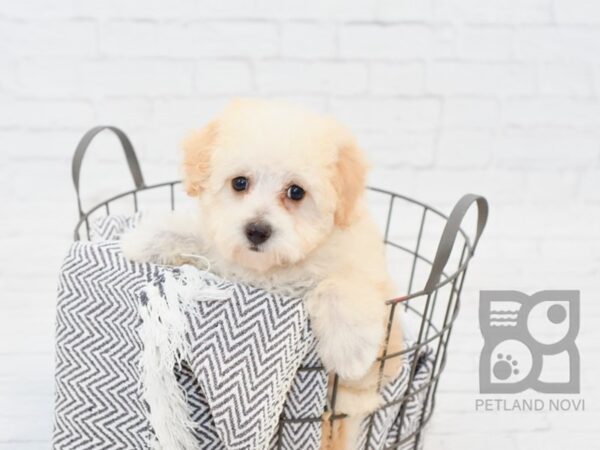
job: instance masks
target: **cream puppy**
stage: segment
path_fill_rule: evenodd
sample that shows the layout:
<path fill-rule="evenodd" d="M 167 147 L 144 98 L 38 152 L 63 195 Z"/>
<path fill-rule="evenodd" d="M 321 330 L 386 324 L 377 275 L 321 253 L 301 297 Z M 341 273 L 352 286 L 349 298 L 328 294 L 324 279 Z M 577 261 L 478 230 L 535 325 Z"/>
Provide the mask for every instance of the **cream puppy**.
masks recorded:
<path fill-rule="evenodd" d="M 392 297 L 392 285 L 387 271 L 382 240 L 366 209 L 364 198 L 366 162 L 350 133 L 333 119 L 279 103 L 255 100 L 238 100 L 233 102 L 215 119 L 184 141 L 183 182 L 188 195 L 198 198 L 199 214 L 185 218 L 174 216 L 159 225 L 143 224 L 122 239 L 124 254 L 133 260 L 172 264 L 189 262 L 187 254 L 201 254 L 210 260 L 212 271 L 230 279 L 305 298 L 312 328 L 318 340 L 318 351 L 325 367 L 340 376 L 336 412 L 349 414 L 349 418 L 335 423 L 333 430 L 326 421 L 323 448 L 353 448 L 361 419 L 378 406 L 379 357 L 385 339 L 387 318 L 385 300 Z M 398 351 L 402 343 L 394 325 L 389 351 Z M 395 375 L 399 364 L 387 362 L 384 373 L 385 378 Z"/>

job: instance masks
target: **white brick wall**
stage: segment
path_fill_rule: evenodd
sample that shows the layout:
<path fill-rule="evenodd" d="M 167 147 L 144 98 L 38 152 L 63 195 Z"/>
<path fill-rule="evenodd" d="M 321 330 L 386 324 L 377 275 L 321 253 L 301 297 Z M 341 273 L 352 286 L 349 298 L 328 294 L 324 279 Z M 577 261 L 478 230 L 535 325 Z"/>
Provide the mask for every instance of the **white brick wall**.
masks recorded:
<path fill-rule="evenodd" d="M 128 131 L 138 149 L 147 180 L 156 182 L 176 177 L 177 143 L 185 131 L 206 122 L 232 95 L 283 97 L 334 114 L 354 129 L 373 164 L 373 182 L 448 210 L 461 194 L 472 191 L 487 195 L 492 207 L 489 226 L 470 274 L 446 372 L 438 396 L 438 410 L 425 445 L 427 449 L 536 448 L 600 448 L 598 364 L 600 268 L 600 3 L 595 0 L 214 0 L 132 1 L 0 0 L 0 291 L 0 450 L 47 448 L 51 432 L 53 300 L 56 275 L 76 218 L 69 163 L 76 141 L 87 128 L 99 123 L 113 123 Z M 549 288 L 582 289 L 583 317 L 579 342 L 584 373 L 582 392 L 588 411 L 580 415 L 525 414 L 484 415 L 473 411 L 477 388 L 476 367 L 481 341 L 477 327 L 477 290 L 484 288 L 518 289 L 528 292 Z M 83 166 L 84 193 L 89 203 L 130 186 L 123 160 L 110 136 L 100 138 Z"/>

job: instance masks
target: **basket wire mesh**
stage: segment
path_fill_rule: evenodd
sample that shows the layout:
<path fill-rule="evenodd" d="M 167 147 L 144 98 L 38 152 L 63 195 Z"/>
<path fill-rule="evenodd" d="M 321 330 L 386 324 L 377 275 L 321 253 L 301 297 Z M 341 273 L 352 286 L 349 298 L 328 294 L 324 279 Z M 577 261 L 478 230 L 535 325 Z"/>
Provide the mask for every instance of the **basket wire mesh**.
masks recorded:
<path fill-rule="evenodd" d="M 379 217 L 387 252 L 397 254 L 396 262 L 409 269 L 403 295 L 386 301 L 389 310 L 383 351 L 377 360 L 379 364 L 380 384 L 385 364 L 389 360 L 418 354 L 426 345 L 433 353 L 433 366 L 428 380 L 417 388 L 413 386 L 418 358 L 412 357 L 407 389 L 404 395 L 381 406 L 378 410 L 400 406 L 395 422 L 398 432 L 394 442 L 382 447 L 386 450 L 402 448 L 417 449 L 421 447 L 423 429 L 432 417 L 441 374 L 446 364 L 448 347 L 453 325 L 458 314 L 461 294 L 468 266 L 487 222 L 488 204 L 484 197 L 472 194 L 464 195 L 448 216 L 434 208 L 414 199 L 383 189 L 368 187 L 370 205 L 379 206 Z M 162 203 L 174 211 L 178 206 L 177 196 L 179 180 L 146 185 L 134 148 L 129 139 L 120 129 L 110 126 L 99 126 L 87 132 L 77 146 L 72 163 L 72 175 L 77 198 L 79 218 L 74 231 L 74 239 L 90 238 L 90 223 L 96 216 L 109 216 L 118 202 L 122 211 L 124 201 L 129 202 L 129 212 L 137 213 L 140 209 L 140 194 L 152 191 L 160 192 L 163 198 Z M 80 172 L 83 158 L 94 137 L 104 130 L 112 131 L 120 141 L 134 182 L 135 188 L 110 197 L 84 211 L 80 194 Z M 399 307 L 408 321 L 413 323 L 416 337 L 410 345 L 397 352 L 388 353 L 387 349 L 392 327 Z M 327 417 L 280 418 L 277 448 L 282 448 L 282 431 L 285 424 L 330 420 L 332 431 L 334 421 L 344 420 L 345 414 L 335 411 L 339 377 L 334 374 Z M 402 431 L 408 402 L 416 396 L 423 399 L 417 425 L 407 433 Z M 464 231 L 463 218 L 474 203 L 477 207 L 476 227 L 473 239 Z M 374 418 L 373 413 L 369 418 L 365 450 L 372 448 L 370 444 Z M 399 232 L 395 231 L 396 222 L 407 223 L 407 217 L 412 217 L 412 225 Z M 324 370 L 322 366 L 300 367 L 300 371 Z M 435 221 L 439 225 L 431 230 L 429 224 Z M 424 280 L 422 290 L 414 287 Z M 412 211 L 407 216 L 407 208 Z"/>

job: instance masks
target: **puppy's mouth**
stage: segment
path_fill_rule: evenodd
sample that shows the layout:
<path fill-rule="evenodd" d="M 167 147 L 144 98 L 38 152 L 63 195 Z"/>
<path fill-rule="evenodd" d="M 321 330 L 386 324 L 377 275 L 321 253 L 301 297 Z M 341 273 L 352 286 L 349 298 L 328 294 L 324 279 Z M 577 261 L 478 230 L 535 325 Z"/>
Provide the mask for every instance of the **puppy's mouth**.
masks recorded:
<path fill-rule="evenodd" d="M 251 251 L 256 252 L 262 252 L 262 250 L 259 246 L 255 245 L 251 245 L 249 248 Z"/>

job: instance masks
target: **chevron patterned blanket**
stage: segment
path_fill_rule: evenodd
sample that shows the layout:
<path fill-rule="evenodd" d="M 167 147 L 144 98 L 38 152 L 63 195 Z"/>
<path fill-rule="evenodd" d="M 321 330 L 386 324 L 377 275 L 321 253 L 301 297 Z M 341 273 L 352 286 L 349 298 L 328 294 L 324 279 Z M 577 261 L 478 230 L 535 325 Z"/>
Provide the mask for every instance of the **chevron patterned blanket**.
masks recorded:
<path fill-rule="evenodd" d="M 321 417 L 326 404 L 327 380 L 319 361 L 301 300 L 281 297 L 238 283 L 230 283 L 187 266 L 175 270 L 126 261 L 116 241 L 74 242 L 60 272 L 57 309 L 56 352 L 56 393 L 53 447 L 59 449 L 136 448 L 246 450 L 278 449 L 301 450 L 319 450 L 321 437 Z M 381 449 L 400 439 L 398 432 L 409 434 L 421 420 L 424 391 L 409 399 L 402 424 L 398 423 L 400 405 L 380 410 L 364 424 L 358 448 Z M 382 395 L 388 401 L 400 398 L 408 387 L 410 364 L 408 360 L 398 378 L 383 388 Z M 430 351 L 421 353 L 412 387 L 415 392 L 428 380 L 432 369 Z M 102 236 L 102 230 L 116 230 L 103 222 L 94 236 Z"/>

